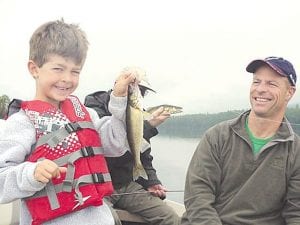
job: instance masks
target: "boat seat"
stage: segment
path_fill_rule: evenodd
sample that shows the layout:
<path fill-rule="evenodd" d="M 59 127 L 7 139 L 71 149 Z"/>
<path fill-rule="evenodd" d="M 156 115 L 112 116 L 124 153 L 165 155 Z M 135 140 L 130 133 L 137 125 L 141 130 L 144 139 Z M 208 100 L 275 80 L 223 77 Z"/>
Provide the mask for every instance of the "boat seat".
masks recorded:
<path fill-rule="evenodd" d="M 11 203 L 5 204 L 0 204 L 0 225 L 18 225 L 19 223 L 19 213 L 20 201 L 18 200 Z"/>
<path fill-rule="evenodd" d="M 19 211 L 20 201 L 14 201 L 14 202 L 6 204 L 0 204 L 0 225 L 18 225 L 19 223 Z M 128 224 L 141 225 L 146 225 L 146 223 L 140 216 L 130 213 L 127 211 L 119 209 L 115 209 L 119 217 L 124 225 Z"/>
<path fill-rule="evenodd" d="M 20 202 L 21 201 L 17 200 L 13 202 L 6 204 L 0 204 L 0 225 L 18 225 L 19 223 Z M 128 211 L 120 209 L 115 209 L 123 225 L 147 225 L 146 221 L 138 215 L 130 213 Z M 170 205 L 177 213 L 181 217 L 184 211 L 185 210 L 183 205 L 179 203 L 168 200 L 166 200 L 166 204 Z"/>

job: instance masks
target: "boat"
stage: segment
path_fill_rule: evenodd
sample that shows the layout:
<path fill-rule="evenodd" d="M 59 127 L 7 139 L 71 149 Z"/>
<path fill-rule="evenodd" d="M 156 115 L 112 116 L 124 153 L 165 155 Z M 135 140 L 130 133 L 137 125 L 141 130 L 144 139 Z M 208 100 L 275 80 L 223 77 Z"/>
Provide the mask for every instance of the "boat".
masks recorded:
<path fill-rule="evenodd" d="M 6 204 L 0 204 L 0 225 L 18 225 L 19 223 L 19 211 L 20 202 L 18 201 L 14 201 L 14 202 Z M 147 225 L 146 221 L 144 220 L 139 216 L 135 214 L 133 214 L 127 211 L 119 209 L 115 209 L 119 217 L 122 222 L 122 225 Z M 163 200 L 165 201 L 167 205 L 171 206 L 180 217 L 181 217 L 185 210 L 185 209 L 184 205 L 171 200 Z"/>

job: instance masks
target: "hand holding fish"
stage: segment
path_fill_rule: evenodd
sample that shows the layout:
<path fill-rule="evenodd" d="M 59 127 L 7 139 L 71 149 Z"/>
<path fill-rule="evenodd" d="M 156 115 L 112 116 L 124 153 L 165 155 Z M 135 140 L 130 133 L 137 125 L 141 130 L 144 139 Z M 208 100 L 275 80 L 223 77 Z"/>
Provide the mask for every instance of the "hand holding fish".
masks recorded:
<path fill-rule="evenodd" d="M 156 127 L 163 123 L 166 119 L 167 119 L 172 115 L 169 112 L 165 111 L 163 107 L 160 107 L 152 113 L 150 119 L 148 119 L 149 124 L 153 127 Z"/>
<path fill-rule="evenodd" d="M 158 109 L 162 107 L 163 107 L 164 111 L 170 114 L 174 114 L 181 113 L 183 108 L 179 106 L 165 104 L 161 104 L 163 105 L 160 105 L 152 107 L 146 109 L 146 112 L 151 113 L 151 114 L 157 110 Z"/>
<path fill-rule="evenodd" d="M 129 71 L 123 70 L 117 79 L 114 86 L 113 91 L 113 95 L 117 97 L 122 97 L 127 96 L 128 92 L 128 88 L 129 84 L 137 82 L 136 75 L 137 74 L 132 73 Z"/>

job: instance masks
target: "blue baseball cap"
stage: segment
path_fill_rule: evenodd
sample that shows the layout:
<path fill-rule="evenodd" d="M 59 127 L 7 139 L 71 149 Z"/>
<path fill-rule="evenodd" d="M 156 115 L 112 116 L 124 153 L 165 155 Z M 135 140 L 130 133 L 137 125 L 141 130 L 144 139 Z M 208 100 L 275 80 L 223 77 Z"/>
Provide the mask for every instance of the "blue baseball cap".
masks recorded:
<path fill-rule="evenodd" d="M 268 57 L 264 59 L 260 59 L 254 60 L 251 62 L 249 64 L 246 68 L 246 71 L 251 73 L 255 73 L 256 70 L 263 65 L 267 65 L 269 66 L 279 74 L 288 78 L 289 81 L 292 86 L 296 86 L 297 76 L 293 66 L 289 61 L 281 57 L 275 57 L 271 56 L 273 57 Z"/>

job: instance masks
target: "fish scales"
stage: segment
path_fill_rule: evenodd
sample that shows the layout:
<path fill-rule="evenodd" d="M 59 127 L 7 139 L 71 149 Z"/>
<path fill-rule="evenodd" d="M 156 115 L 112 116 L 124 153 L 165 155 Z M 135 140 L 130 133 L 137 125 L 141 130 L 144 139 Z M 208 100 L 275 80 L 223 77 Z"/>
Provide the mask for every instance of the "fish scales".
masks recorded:
<path fill-rule="evenodd" d="M 146 172 L 141 162 L 140 155 L 142 147 L 143 141 L 143 127 L 144 119 L 142 103 L 142 96 L 139 88 L 137 84 L 130 84 L 129 89 L 128 98 L 128 102 L 126 110 L 126 118 L 127 136 L 129 147 L 134 159 L 133 178 L 136 181 L 139 177 L 143 177 L 144 179 L 148 179 Z"/>
<path fill-rule="evenodd" d="M 155 106 L 153 107 L 149 107 L 146 111 L 151 114 L 152 113 L 158 109 L 162 107 L 163 107 L 164 111 L 166 111 L 168 113 L 172 114 L 181 113 L 182 111 L 182 107 L 176 106 L 174 105 L 164 104 L 162 105 Z"/>

